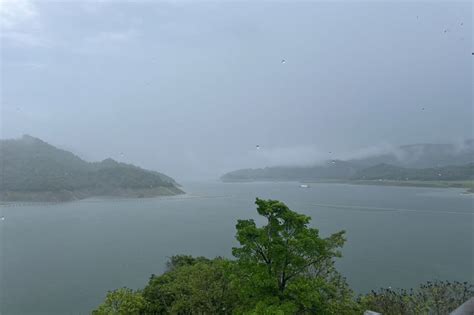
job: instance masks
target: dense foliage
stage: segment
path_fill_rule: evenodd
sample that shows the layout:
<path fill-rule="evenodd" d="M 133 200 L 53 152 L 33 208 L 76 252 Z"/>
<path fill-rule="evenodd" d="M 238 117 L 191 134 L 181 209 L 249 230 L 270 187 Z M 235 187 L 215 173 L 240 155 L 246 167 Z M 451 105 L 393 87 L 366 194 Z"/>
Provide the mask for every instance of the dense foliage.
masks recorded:
<path fill-rule="evenodd" d="M 265 225 L 258 227 L 254 220 L 238 220 L 236 238 L 240 245 L 232 249 L 235 259 L 195 257 L 183 255 L 173 256 L 167 264 L 167 270 L 161 275 L 152 275 L 144 290 L 134 291 L 124 288 L 109 292 L 104 302 L 92 313 L 96 315 L 115 314 L 297 314 L 362 314 L 364 310 L 370 309 L 388 314 L 443 314 L 454 309 L 474 294 L 472 287 L 466 284 L 443 282 L 428 283 L 415 292 L 408 292 L 401 290 L 381 290 L 356 299 L 343 277 L 339 274 L 334 266 L 334 259 L 341 256 L 340 250 L 345 241 L 344 230 L 325 238 L 321 237 L 318 230 L 309 226 L 310 217 L 292 211 L 280 201 L 256 199 L 257 211 L 265 220 Z"/>
<path fill-rule="evenodd" d="M 345 242 L 344 231 L 334 234 L 327 238 L 320 237 L 318 229 L 308 227 L 310 217 L 291 211 L 283 202 L 271 200 L 266 201 L 257 199 L 257 212 L 266 219 L 266 225 L 258 228 L 253 220 L 239 220 L 237 224 L 237 239 L 242 246 L 233 248 L 233 255 L 237 258 L 238 268 L 240 274 L 238 283 L 241 300 L 253 307 L 271 307 L 292 313 L 325 314 L 337 307 L 339 301 L 350 298 L 351 294 L 344 281 L 334 268 L 334 258 L 341 256 L 340 249 Z M 339 311 L 344 313 L 344 308 Z"/>
<path fill-rule="evenodd" d="M 61 191 L 83 191 L 89 195 L 106 194 L 122 189 L 151 189 L 159 187 L 165 188 L 172 193 L 181 193 L 173 179 L 163 174 L 142 169 L 128 164 L 120 163 L 110 159 L 95 163 L 90 163 L 83 160 L 71 153 L 54 147 L 36 138 L 29 136 L 24 136 L 20 139 L 0 141 L 0 192 L 37 192 L 46 191 L 50 192 Z"/>
<path fill-rule="evenodd" d="M 97 310 L 92 313 L 96 314 L 137 314 L 141 313 L 145 306 L 146 302 L 141 292 L 139 291 L 134 291 L 128 288 L 121 288 L 116 290 L 115 290 L 108 293 L 104 302 L 104 303 L 99 306 Z"/>
<path fill-rule="evenodd" d="M 373 291 L 369 294 L 360 298 L 359 303 L 366 309 L 370 309 L 381 313 L 385 315 L 392 315 L 441 314 L 448 314 L 466 301 L 474 295 L 473 286 L 466 282 L 433 281 L 422 285 L 415 290 L 387 289 L 381 289 L 378 291 Z"/>

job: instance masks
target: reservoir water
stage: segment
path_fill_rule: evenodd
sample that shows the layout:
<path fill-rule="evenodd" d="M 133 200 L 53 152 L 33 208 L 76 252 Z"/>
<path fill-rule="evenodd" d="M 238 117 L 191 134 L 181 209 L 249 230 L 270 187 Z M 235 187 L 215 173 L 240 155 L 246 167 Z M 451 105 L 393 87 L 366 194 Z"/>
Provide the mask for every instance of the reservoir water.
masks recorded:
<path fill-rule="evenodd" d="M 474 195 L 463 195 L 460 189 L 447 189 L 329 184 L 313 184 L 303 190 L 298 183 L 239 183 L 195 182 L 183 184 L 188 195 L 147 199 L 91 199 L 54 205 L 30 204 L 0 206 L 0 250 L 0 314 L 87 314 L 101 302 L 108 290 L 125 286 L 133 288 L 143 287 L 152 273 L 158 274 L 163 271 L 167 257 L 176 254 L 230 257 L 234 241 L 236 219 L 257 218 L 254 202 L 256 197 L 282 200 L 292 209 L 311 216 L 313 226 L 319 228 L 323 237 L 342 229 L 347 231 L 348 240 L 343 249 L 343 257 L 338 260 L 338 267 L 356 292 L 361 293 L 381 287 L 413 287 L 425 281 L 437 279 L 445 280 L 474 281 L 473 261 Z"/>

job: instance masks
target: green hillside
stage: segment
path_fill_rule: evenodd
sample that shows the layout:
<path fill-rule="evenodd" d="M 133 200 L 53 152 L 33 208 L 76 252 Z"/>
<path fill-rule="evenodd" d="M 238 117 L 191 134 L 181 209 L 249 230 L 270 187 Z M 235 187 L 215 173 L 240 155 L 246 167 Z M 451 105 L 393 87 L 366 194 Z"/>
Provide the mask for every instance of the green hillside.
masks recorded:
<path fill-rule="evenodd" d="M 29 201 L 64 201 L 102 195 L 134 197 L 144 197 L 158 195 L 173 195 L 183 193 L 173 179 L 161 173 L 145 170 L 132 165 L 118 162 L 111 159 L 93 163 L 87 162 L 67 151 L 59 149 L 39 139 L 29 136 L 24 136 L 20 139 L 6 140 L 0 140 L 0 199 L 6 201 L 24 200 Z"/>

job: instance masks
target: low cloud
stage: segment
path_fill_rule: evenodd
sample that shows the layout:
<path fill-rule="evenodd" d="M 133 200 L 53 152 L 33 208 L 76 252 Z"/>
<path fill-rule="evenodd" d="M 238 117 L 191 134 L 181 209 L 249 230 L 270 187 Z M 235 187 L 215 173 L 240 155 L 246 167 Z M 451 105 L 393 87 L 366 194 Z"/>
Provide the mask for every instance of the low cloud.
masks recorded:
<path fill-rule="evenodd" d="M 136 39 L 138 36 L 139 32 L 134 29 L 125 29 L 127 30 L 111 31 L 105 31 L 99 32 L 84 38 L 81 44 L 77 46 L 76 50 L 81 53 L 90 54 L 101 54 L 103 53 L 108 54 L 113 53 L 119 51 L 118 49 L 121 45 L 125 45 Z"/>
<path fill-rule="evenodd" d="M 18 45 L 33 46 L 43 46 L 47 45 L 47 41 L 41 36 L 41 27 L 39 10 L 32 0 L 0 0 L 0 26 L 1 30 L 0 35 L 2 39 Z"/>
<path fill-rule="evenodd" d="M 290 147 L 265 148 L 265 147 L 256 148 L 254 152 L 250 152 L 249 154 L 254 161 L 256 161 L 259 166 L 307 166 L 322 163 L 329 158 L 329 154 L 319 150 L 312 146 L 294 146 Z"/>
<path fill-rule="evenodd" d="M 3 32 L 3 30 L 0 36 L 3 40 L 9 41 L 16 45 L 27 46 L 47 46 L 48 42 L 44 39 L 39 36 L 35 31 L 35 33 L 31 33 L 22 31 L 7 31 Z"/>
<path fill-rule="evenodd" d="M 307 145 L 287 147 L 267 148 L 261 148 L 249 153 L 249 158 L 247 159 L 253 167 L 280 166 L 302 166 L 321 165 L 330 160 L 344 160 L 361 159 L 389 154 L 394 155 L 399 161 L 407 159 L 406 153 L 398 147 L 387 143 L 371 146 L 345 152 L 334 152 L 322 150 L 314 146 Z"/>
<path fill-rule="evenodd" d="M 338 159 L 345 160 L 357 159 L 361 159 L 388 154 L 393 154 L 399 159 L 403 159 L 403 152 L 397 147 L 387 143 L 365 147 L 351 151 L 343 153 L 338 156 Z"/>
<path fill-rule="evenodd" d="M 96 34 L 85 39 L 86 44 L 92 44 L 94 45 L 103 44 L 107 45 L 112 44 L 117 44 L 127 42 L 136 37 L 138 33 L 134 30 L 129 29 L 124 31 L 102 32 Z"/>
<path fill-rule="evenodd" d="M 6 31 L 18 28 L 30 23 L 35 20 L 39 16 L 38 11 L 36 7 L 32 1 L 26 0 L 0 0 L 0 24 L 2 31 Z"/>
<path fill-rule="evenodd" d="M 45 63 L 35 62 L 27 62 L 29 61 L 21 62 L 14 62 L 8 61 L 3 63 L 3 65 L 9 67 L 25 68 L 29 69 L 36 70 L 42 69 L 46 67 L 46 65 Z"/>

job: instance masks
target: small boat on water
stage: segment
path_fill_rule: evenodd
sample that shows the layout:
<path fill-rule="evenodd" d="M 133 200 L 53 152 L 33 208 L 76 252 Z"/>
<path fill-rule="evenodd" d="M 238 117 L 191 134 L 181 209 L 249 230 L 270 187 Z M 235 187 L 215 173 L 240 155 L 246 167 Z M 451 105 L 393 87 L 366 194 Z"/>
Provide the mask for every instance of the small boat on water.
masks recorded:
<path fill-rule="evenodd" d="M 309 185 L 307 184 L 300 184 L 300 188 L 309 188 Z"/>

